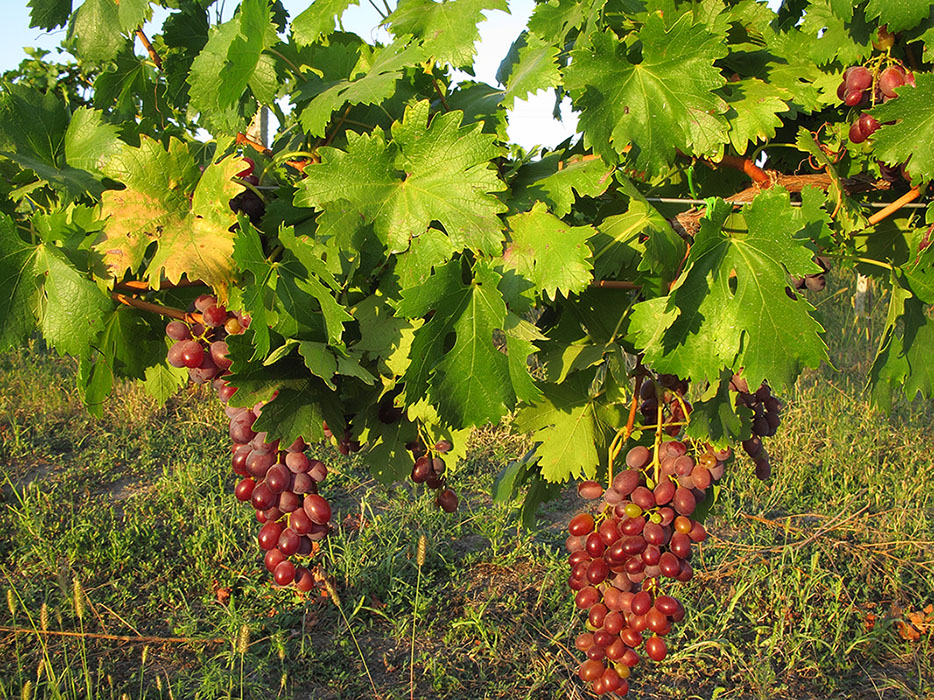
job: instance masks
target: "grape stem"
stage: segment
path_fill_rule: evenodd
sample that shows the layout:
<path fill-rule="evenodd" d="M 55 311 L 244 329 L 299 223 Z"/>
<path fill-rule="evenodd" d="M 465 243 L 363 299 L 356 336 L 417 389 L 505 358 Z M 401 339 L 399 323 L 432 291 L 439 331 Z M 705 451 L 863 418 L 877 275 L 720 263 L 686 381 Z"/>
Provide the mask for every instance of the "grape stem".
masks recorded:
<path fill-rule="evenodd" d="M 0 632 L 17 634 L 22 633 L 51 636 L 88 638 L 127 642 L 148 643 L 191 643 L 222 644 L 230 641 L 222 638 L 197 638 L 175 637 L 131 636 L 84 632 L 49 630 L 22 627 L 0 626 Z"/>
<path fill-rule="evenodd" d="M 200 313 L 190 313 L 171 307 L 169 307 L 139 299 L 112 291 L 111 295 L 113 299 L 125 305 L 145 311 L 180 320 L 190 323 L 200 323 L 202 319 Z"/>
<path fill-rule="evenodd" d="M 893 214 L 905 205 L 911 203 L 920 196 L 921 192 L 918 187 L 913 187 L 911 190 L 878 212 L 871 216 L 867 221 L 870 226 L 877 224 L 888 217 Z"/>
<path fill-rule="evenodd" d="M 608 488 L 612 486 L 614 480 L 613 469 L 614 462 L 622 449 L 622 446 L 627 442 L 633 431 L 638 404 L 639 394 L 643 377 L 640 373 L 636 378 L 636 382 L 634 388 L 633 398 L 631 403 L 627 423 L 624 429 L 617 431 L 616 435 L 610 445 L 608 457 Z"/>
<path fill-rule="evenodd" d="M 163 66 L 161 58 L 156 51 L 154 47 L 142 29 L 137 29 L 136 35 L 148 53 L 153 63 L 157 69 L 162 70 Z"/>

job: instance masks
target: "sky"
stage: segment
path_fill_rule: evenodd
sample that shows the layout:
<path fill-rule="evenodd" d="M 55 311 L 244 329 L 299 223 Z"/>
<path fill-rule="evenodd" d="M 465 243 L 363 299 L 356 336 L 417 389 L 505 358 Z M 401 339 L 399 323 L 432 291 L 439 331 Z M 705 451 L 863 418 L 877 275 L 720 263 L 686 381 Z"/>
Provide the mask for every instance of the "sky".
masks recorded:
<path fill-rule="evenodd" d="M 525 101 L 517 101 L 515 109 L 510 113 L 508 137 L 528 150 L 537 145 L 553 147 L 575 132 L 576 118 L 567 106 L 563 109 L 563 123 L 552 118 L 554 100 L 552 91 L 542 91 Z M 485 13 L 488 19 L 480 25 L 480 37 L 475 65 L 476 78 L 495 86 L 495 72 L 511 44 L 524 27 L 534 5 L 534 0 L 509 0 L 510 14 L 495 10 Z M 34 46 L 53 51 L 52 58 L 56 56 L 54 50 L 66 34 L 63 28 L 50 33 L 29 28 L 29 11 L 26 0 L 4 0 L 4 21 L 0 23 L 0 72 L 16 67 L 25 56 L 23 47 Z M 361 6 L 351 7 L 343 17 L 344 29 L 355 32 L 365 39 L 385 41 L 389 38 L 385 31 L 378 28 L 380 17 L 366 0 L 361 0 Z M 309 0 L 282 0 L 292 19 L 309 5 Z M 156 34 L 167 12 L 159 8 L 155 8 L 157 13 L 147 31 Z M 227 17 L 238 3 L 227 0 Z M 137 43 L 137 53 L 144 54 L 142 49 Z"/>

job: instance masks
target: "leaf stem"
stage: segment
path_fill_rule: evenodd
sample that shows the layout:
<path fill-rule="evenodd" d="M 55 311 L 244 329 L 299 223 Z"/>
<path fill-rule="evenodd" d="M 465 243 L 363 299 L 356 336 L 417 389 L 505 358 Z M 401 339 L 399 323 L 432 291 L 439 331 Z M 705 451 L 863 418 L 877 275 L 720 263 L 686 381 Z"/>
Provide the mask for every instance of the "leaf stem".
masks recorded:
<path fill-rule="evenodd" d="M 241 145 L 245 144 L 250 146 L 267 157 L 271 157 L 273 155 L 273 151 L 262 144 L 252 139 L 242 132 L 238 132 L 236 136 L 236 144 Z"/>
<path fill-rule="evenodd" d="M 279 58 L 287 64 L 298 77 L 302 77 L 301 70 L 287 57 L 283 54 L 277 50 L 269 48 L 265 51 Z"/>

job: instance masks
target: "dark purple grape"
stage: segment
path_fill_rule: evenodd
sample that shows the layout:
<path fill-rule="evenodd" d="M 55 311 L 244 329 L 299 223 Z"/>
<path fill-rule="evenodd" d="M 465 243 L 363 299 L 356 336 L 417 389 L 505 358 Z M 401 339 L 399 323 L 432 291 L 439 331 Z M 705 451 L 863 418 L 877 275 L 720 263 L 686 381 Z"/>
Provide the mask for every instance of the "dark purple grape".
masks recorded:
<path fill-rule="evenodd" d="M 275 464 L 269 468 L 265 478 L 265 482 L 270 490 L 274 493 L 278 494 L 283 492 L 289 487 L 291 479 L 291 475 L 288 469 L 282 464 Z"/>
<path fill-rule="evenodd" d="M 277 547 L 285 556 L 290 556 L 298 551 L 300 539 L 300 535 L 290 528 L 284 528 L 279 537 Z"/>

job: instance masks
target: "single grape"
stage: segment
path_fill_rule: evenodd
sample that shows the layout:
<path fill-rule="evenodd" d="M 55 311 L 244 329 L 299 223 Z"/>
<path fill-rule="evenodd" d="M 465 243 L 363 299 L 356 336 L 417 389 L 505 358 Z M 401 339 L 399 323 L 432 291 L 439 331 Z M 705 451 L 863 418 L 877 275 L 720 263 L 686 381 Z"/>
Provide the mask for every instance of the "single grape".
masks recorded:
<path fill-rule="evenodd" d="M 580 482 L 577 488 L 578 496 L 584 499 L 591 500 L 599 498 L 603 493 L 603 489 L 600 483 L 592 480 Z"/>
<path fill-rule="evenodd" d="M 264 550 L 271 550 L 276 547 L 283 530 L 282 525 L 277 522 L 267 522 L 260 530 L 258 536 L 258 540 L 260 547 Z"/>
<path fill-rule="evenodd" d="M 646 640 L 646 653 L 653 661 L 660 662 L 667 656 L 667 646 L 664 640 L 661 637 L 655 636 Z"/>
<path fill-rule="evenodd" d="M 316 494 L 309 494 L 305 496 L 303 505 L 305 512 L 314 523 L 321 525 L 327 524 L 331 517 L 332 513 L 330 506 L 324 498 Z"/>
<path fill-rule="evenodd" d="M 457 510 L 458 502 L 457 496 L 453 490 L 449 489 L 444 489 L 436 496 L 436 504 L 443 510 L 448 513 L 452 513 Z"/>
<path fill-rule="evenodd" d="M 215 296 L 208 294 L 202 294 L 194 300 L 194 308 L 203 313 L 207 308 L 216 304 L 217 300 Z"/>
<path fill-rule="evenodd" d="M 274 572 L 274 579 L 277 584 L 281 586 L 289 585 L 294 580 L 295 572 L 295 566 L 290 561 L 286 560 L 277 565 Z"/>
<path fill-rule="evenodd" d="M 847 85 L 850 90 L 864 90 L 870 87 L 873 81 L 872 73 L 866 68 L 862 66 L 855 66 L 848 69 L 844 74 Z"/>
<path fill-rule="evenodd" d="M 165 330 L 167 336 L 173 340 L 179 341 L 191 339 L 191 332 L 189 326 L 184 322 L 177 320 L 173 320 L 168 323 Z"/>

